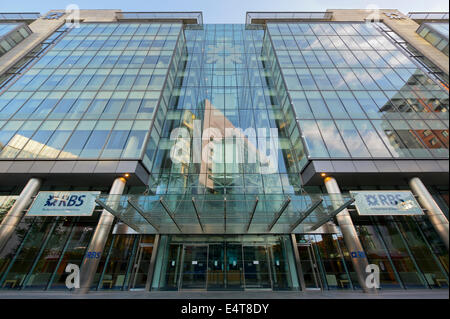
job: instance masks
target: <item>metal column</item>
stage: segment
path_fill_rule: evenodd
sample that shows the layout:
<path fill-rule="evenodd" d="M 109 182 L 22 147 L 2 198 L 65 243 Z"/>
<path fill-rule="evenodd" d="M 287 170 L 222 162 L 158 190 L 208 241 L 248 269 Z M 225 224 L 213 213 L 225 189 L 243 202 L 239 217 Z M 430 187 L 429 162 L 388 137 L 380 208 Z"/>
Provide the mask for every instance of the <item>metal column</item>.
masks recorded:
<path fill-rule="evenodd" d="M 409 182 L 410 187 L 414 194 L 418 196 L 418 200 L 422 206 L 426 209 L 426 213 L 429 217 L 430 221 L 437 232 L 446 246 L 447 250 L 449 249 L 449 223 L 446 217 L 427 189 L 423 183 L 418 177 L 413 177 Z"/>
<path fill-rule="evenodd" d="M 346 246 L 349 252 L 364 252 L 364 250 L 358 236 L 349 213 L 347 209 L 343 209 L 336 217 L 338 223 Z M 369 264 L 365 255 L 357 258 L 351 258 L 354 269 L 355 269 L 358 281 L 364 292 L 374 292 L 375 290 L 366 287 L 366 268 Z M 341 192 L 335 179 L 331 177 L 326 177 L 324 181 L 327 191 L 330 197 L 333 201 L 332 205 L 336 209 L 345 203 L 341 196 Z"/>
<path fill-rule="evenodd" d="M 3 221 L 0 226 L 0 251 L 2 250 L 15 230 L 21 219 L 22 219 L 24 210 L 30 205 L 33 196 L 35 196 L 41 186 L 42 180 L 38 178 L 31 178 L 26 185 L 19 196 L 14 204 L 5 217 Z"/>
<path fill-rule="evenodd" d="M 296 263 L 297 273 L 300 289 L 300 290 L 304 292 L 306 290 L 306 286 L 303 273 L 302 267 L 299 255 L 295 234 L 291 234 L 291 241 L 294 251 L 294 255 Z"/>
<path fill-rule="evenodd" d="M 156 236 L 155 234 L 155 238 L 153 246 L 152 254 L 149 267 L 146 285 L 145 288 L 146 291 L 150 291 L 152 286 L 154 272 L 156 259 L 158 252 L 159 246 L 160 236 L 158 233 Z"/>
<path fill-rule="evenodd" d="M 87 252 L 94 252 L 102 254 L 114 221 L 114 216 L 106 210 L 103 211 L 89 245 Z M 100 258 L 87 258 L 85 257 L 80 268 L 80 288 L 77 289 L 77 293 L 82 294 L 88 293 L 97 270 Z M 111 188 L 108 199 L 106 204 L 110 207 L 114 209 L 118 208 L 120 196 L 122 195 L 126 182 L 126 178 L 120 177 L 115 179 Z"/>

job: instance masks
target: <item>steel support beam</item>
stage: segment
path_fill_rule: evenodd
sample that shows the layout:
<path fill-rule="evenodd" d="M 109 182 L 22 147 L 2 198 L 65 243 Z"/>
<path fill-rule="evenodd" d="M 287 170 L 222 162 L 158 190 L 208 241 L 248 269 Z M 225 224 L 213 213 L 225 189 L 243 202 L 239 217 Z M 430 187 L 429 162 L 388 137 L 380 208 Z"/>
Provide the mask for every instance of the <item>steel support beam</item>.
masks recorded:
<path fill-rule="evenodd" d="M 256 197 L 255 203 L 253 207 L 252 212 L 251 212 L 249 221 L 246 228 L 246 231 L 247 233 L 251 225 L 252 221 L 254 217 L 255 212 L 259 201 L 258 197 Z"/>
<path fill-rule="evenodd" d="M 273 220 L 269 226 L 268 225 L 267 231 L 271 231 L 272 229 L 279 219 L 288 206 L 291 201 L 291 199 L 292 198 L 288 197 L 277 214 L 275 216 Z"/>
<path fill-rule="evenodd" d="M 355 200 L 353 198 L 348 201 L 335 210 L 329 215 L 321 219 L 308 230 L 310 231 L 314 231 L 329 221 L 330 221 L 338 214 L 343 210 L 352 204 Z"/>
<path fill-rule="evenodd" d="M 300 217 L 291 227 L 289 231 L 289 233 L 292 233 L 298 225 L 299 225 L 315 210 L 323 201 L 323 199 L 320 199 L 320 200 L 313 204 L 309 209 L 302 213 Z"/>
<path fill-rule="evenodd" d="M 160 203 L 164 209 L 175 225 L 180 232 L 182 232 L 182 231 L 180 227 L 176 221 L 175 218 L 173 214 L 170 210 L 167 205 L 164 201 L 162 197 L 161 196 L 160 201 L 159 199 Z"/>
<path fill-rule="evenodd" d="M 155 226 L 153 222 L 147 218 L 144 212 L 141 208 L 137 203 L 135 203 L 129 199 L 127 201 L 131 207 L 132 207 L 149 223 L 158 233 L 159 231 L 159 227 Z"/>
<path fill-rule="evenodd" d="M 192 197 L 192 202 L 196 216 L 199 224 L 202 231 L 203 232 L 204 232 L 204 228 L 200 218 L 199 212 L 196 204 L 195 199 L 196 198 Z"/>
<path fill-rule="evenodd" d="M 109 213 L 120 219 L 121 218 L 119 218 L 120 214 L 109 206 L 104 203 L 98 199 L 95 199 L 96 204 L 100 206 L 103 209 L 109 212 Z M 126 221 L 120 220 L 122 222 L 132 229 L 137 232 L 140 232 L 136 229 L 137 227 L 137 225 L 132 226 L 128 223 Z"/>
<path fill-rule="evenodd" d="M 224 233 L 226 233 L 227 229 L 227 213 L 226 202 L 226 198 L 224 198 Z"/>

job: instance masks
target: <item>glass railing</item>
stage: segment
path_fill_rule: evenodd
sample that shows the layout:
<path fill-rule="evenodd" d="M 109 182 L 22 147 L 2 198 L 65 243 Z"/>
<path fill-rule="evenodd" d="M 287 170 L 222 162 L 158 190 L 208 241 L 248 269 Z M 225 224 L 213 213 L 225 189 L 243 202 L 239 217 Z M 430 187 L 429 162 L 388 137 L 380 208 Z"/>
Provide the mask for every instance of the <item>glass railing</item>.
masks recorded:
<path fill-rule="evenodd" d="M 203 25 L 203 17 L 202 12 L 118 12 L 117 15 L 118 20 L 150 20 L 161 21 L 165 20 L 170 21 L 182 21 L 186 24 L 196 24 Z"/>
<path fill-rule="evenodd" d="M 33 12 L 31 13 L 0 13 L 0 20 L 6 20 L 11 21 L 11 20 L 15 21 L 26 20 L 34 20 L 39 18 L 40 17 L 40 13 L 37 13 Z"/>
<path fill-rule="evenodd" d="M 449 20 L 449 12 L 409 12 L 407 16 L 411 19 L 414 20 L 421 20 L 419 21 L 428 20 Z"/>
<path fill-rule="evenodd" d="M 318 20 L 322 21 L 331 20 L 332 16 L 332 12 L 247 12 L 246 17 L 246 24 L 250 24 L 254 23 L 259 24 L 263 24 L 269 21 L 309 21 Z"/>

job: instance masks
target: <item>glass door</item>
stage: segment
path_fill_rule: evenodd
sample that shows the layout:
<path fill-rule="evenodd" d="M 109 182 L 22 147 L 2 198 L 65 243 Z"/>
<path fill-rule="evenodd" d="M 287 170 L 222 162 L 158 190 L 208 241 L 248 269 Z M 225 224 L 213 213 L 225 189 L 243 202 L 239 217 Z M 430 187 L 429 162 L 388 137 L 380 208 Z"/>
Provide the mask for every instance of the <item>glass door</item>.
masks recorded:
<path fill-rule="evenodd" d="M 307 244 L 308 245 L 299 245 L 297 246 L 299 254 L 300 261 L 301 267 L 303 274 L 306 289 L 321 289 L 321 284 L 319 276 L 318 268 L 314 253 L 311 245 Z"/>
<path fill-rule="evenodd" d="M 179 290 L 179 284 L 181 269 L 181 261 L 183 249 L 183 245 L 179 244 L 170 244 L 169 249 L 167 255 L 166 271 L 165 280 L 165 286 L 167 290 Z"/>
<path fill-rule="evenodd" d="M 272 279 L 274 289 L 288 289 L 289 285 L 289 269 L 288 265 L 286 261 L 286 257 L 284 253 L 283 248 L 280 244 L 275 244 L 273 245 L 269 245 L 268 247 L 270 255 Z"/>
<path fill-rule="evenodd" d="M 243 253 L 245 281 L 245 288 L 272 288 L 272 282 L 271 284 L 267 247 L 264 245 L 254 245 L 250 246 L 243 246 Z"/>
<path fill-rule="evenodd" d="M 225 289 L 225 280 L 224 257 L 224 244 L 210 244 L 208 251 L 208 289 Z"/>
<path fill-rule="evenodd" d="M 207 281 L 207 273 L 208 251 L 208 245 L 183 245 L 183 251 L 182 274 L 180 289 L 206 289 Z"/>
<path fill-rule="evenodd" d="M 131 277 L 131 281 L 130 290 L 143 289 L 145 288 L 147 282 L 148 274 L 153 248 L 153 244 L 145 243 L 140 243 L 133 267 Z"/>
<path fill-rule="evenodd" d="M 244 280 L 242 258 L 242 245 L 238 244 L 226 244 L 226 285 L 227 289 L 244 289 Z"/>

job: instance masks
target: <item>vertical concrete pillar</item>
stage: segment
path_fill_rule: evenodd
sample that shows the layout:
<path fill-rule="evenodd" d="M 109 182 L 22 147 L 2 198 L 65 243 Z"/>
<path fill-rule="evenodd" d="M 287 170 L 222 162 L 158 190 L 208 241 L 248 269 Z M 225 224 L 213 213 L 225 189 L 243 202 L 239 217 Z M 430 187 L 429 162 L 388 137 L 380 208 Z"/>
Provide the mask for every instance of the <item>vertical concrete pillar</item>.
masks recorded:
<path fill-rule="evenodd" d="M 27 183 L 18 198 L 5 217 L 0 226 L 0 251 L 2 250 L 11 236 L 14 232 L 21 219 L 22 219 L 24 210 L 31 204 L 32 197 L 35 196 L 41 186 L 42 180 L 38 178 L 31 178 Z"/>
<path fill-rule="evenodd" d="M 114 216 L 104 209 L 103 211 L 89 245 L 87 252 L 94 252 L 102 254 L 114 221 Z M 95 276 L 100 260 L 100 258 L 86 258 L 86 255 L 80 268 L 80 287 L 76 292 L 80 294 L 84 294 L 88 293 Z M 119 204 L 118 202 L 123 192 L 126 182 L 126 178 L 120 177 L 115 179 L 110 191 L 108 200 L 106 204 L 113 209 L 117 208 Z"/>
<path fill-rule="evenodd" d="M 418 196 L 418 199 L 421 205 L 426 209 L 426 213 L 429 217 L 430 221 L 437 232 L 446 246 L 447 250 L 449 249 L 449 224 L 448 220 L 423 183 L 418 177 L 413 177 L 409 182 L 410 187 L 414 194 Z"/>
<path fill-rule="evenodd" d="M 347 209 L 343 209 L 336 217 L 338 223 L 346 246 L 349 252 L 364 252 L 364 250 L 358 236 L 349 213 Z M 368 263 L 365 253 L 364 256 L 358 256 L 358 258 L 351 258 L 353 266 L 357 276 L 358 281 L 364 292 L 368 293 L 376 291 L 372 288 L 367 288 L 366 283 L 366 278 L 368 274 L 366 270 Z M 340 189 L 335 179 L 331 177 L 326 177 L 324 181 L 327 191 L 330 197 L 333 201 L 333 207 L 336 209 L 345 203 L 342 198 Z"/>

